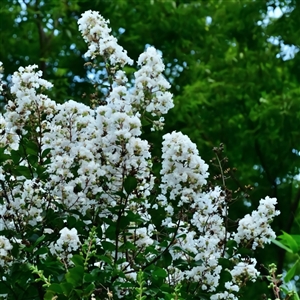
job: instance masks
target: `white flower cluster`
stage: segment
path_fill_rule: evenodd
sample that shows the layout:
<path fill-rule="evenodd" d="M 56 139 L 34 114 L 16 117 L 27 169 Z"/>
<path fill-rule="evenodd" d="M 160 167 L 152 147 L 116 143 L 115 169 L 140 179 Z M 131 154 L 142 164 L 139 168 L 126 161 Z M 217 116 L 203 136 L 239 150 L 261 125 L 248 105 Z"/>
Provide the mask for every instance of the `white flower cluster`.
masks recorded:
<path fill-rule="evenodd" d="M 10 148 L 17 149 L 19 141 L 19 134 L 25 135 L 27 132 L 26 126 L 35 127 L 37 131 L 42 131 L 41 124 L 42 115 L 47 115 L 51 118 L 53 109 L 56 104 L 45 95 L 41 93 L 37 93 L 37 90 L 43 90 L 51 88 L 53 85 L 49 82 L 41 78 L 42 76 L 42 71 L 34 72 L 38 65 L 34 65 L 23 68 L 21 66 L 18 71 L 13 74 L 12 79 L 11 93 L 15 96 L 15 100 L 9 100 L 6 106 L 6 111 L 3 117 L 5 118 L 5 123 L 0 122 L 3 128 L 4 126 L 6 135 L 3 139 L 2 143 L 8 144 Z"/>
<path fill-rule="evenodd" d="M 256 259 L 251 259 L 251 261 L 247 262 L 243 261 L 239 262 L 230 272 L 230 273 L 232 277 L 232 281 L 230 282 L 226 282 L 224 287 L 228 290 L 223 292 L 217 293 L 210 297 L 210 300 L 229 299 L 233 300 L 237 300 L 239 299 L 236 295 L 236 294 L 240 289 L 241 286 L 243 286 L 249 281 L 255 282 L 258 277 L 259 277 L 260 273 L 256 270 L 255 266 L 257 262 L 256 263 Z"/>
<path fill-rule="evenodd" d="M 41 231 L 55 236 L 58 228 L 47 219 L 48 212 L 67 222 L 71 219 L 83 223 L 87 232 L 97 219 L 102 233 L 96 237 L 96 249 L 103 253 L 106 244 L 110 245 L 105 251 L 107 258 L 112 260 L 117 269 L 124 272 L 123 281 L 136 279 L 136 270 L 159 260 L 162 253 L 169 252 L 172 263 L 163 271 L 167 273 L 166 282 L 174 286 L 182 281 L 198 282 L 203 292 L 211 294 L 210 299 L 236 299 L 240 288 L 248 280 L 254 281 L 259 275 L 255 268 L 256 260 L 246 260 L 234 253 L 229 257 L 227 245 L 228 240 L 234 240 L 238 247 L 259 248 L 276 236 L 269 224 L 279 212 L 275 210 L 276 199 L 267 197 L 261 201 L 258 210 L 240 220 L 236 232 L 228 232 L 226 221 L 229 209 L 225 192 L 219 187 L 207 188 L 208 166 L 201 158 L 195 144 L 186 136 L 179 132 L 163 135 L 162 161 L 158 178 L 154 177 L 153 162 L 148 141 L 143 139 L 141 119 L 146 115 L 160 118 L 153 123 L 154 129 L 162 126 L 163 120 L 161 116 L 173 107 L 172 96 L 167 90 L 170 86 L 162 75 L 164 68 L 160 55 L 151 46 L 138 59 L 140 70 L 135 73 L 135 84 L 133 89 L 125 87 L 126 77 L 120 69 L 114 75 L 114 83 L 104 105 L 94 108 L 71 100 L 59 105 L 42 93 L 44 89 L 51 88 L 51 84 L 43 79 L 40 71 L 36 72 L 36 66 L 21 68 L 13 74 L 11 91 L 15 98 L 8 103 L 5 114 L 0 118 L 0 127 L 5 133 L 0 142 L 0 147 L 5 147 L 6 159 L 0 169 L 0 189 L 3 200 L 0 205 L 0 233 L 5 230 L 27 233 L 31 230 Z M 85 12 L 78 23 L 85 40 L 90 44 L 87 56 L 101 55 L 118 68 L 132 62 L 110 33 L 107 23 L 97 12 Z M 67 264 L 74 253 L 78 253 L 85 242 L 74 225 L 64 224 L 56 241 L 46 242 L 51 254 L 59 257 Z M 0 235 L 0 266 L 4 265 L 13 243 L 13 237 L 9 238 Z M 233 279 L 220 288 L 222 267 L 219 262 L 227 257 L 233 267 L 227 270 Z M 102 270 L 112 267 L 105 261 L 92 263 Z M 16 151 L 21 144 L 25 157 L 16 158 Z M 31 140 L 31 148 L 23 144 Z M 15 175 L 14 168 L 19 171 Z"/>
<path fill-rule="evenodd" d="M 34 127 L 38 124 L 42 114 L 46 114 L 50 115 L 55 103 L 45 95 L 37 92 L 38 89 L 42 91 L 45 89 L 51 88 L 53 85 L 40 77 L 42 76 L 42 71 L 35 72 L 36 67 L 38 66 L 34 65 L 25 68 L 20 67 L 18 71 L 13 74 L 12 79 L 11 93 L 15 96 L 15 100 L 9 100 L 6 106 L 6 111 L 4 115 L 0 114 L 0 128 L 2 133 L 0 141 L 1 146 L 7 146 L 11 149 L 17 150 L 19 146 L 19 134 L 22 133 L 23 135 L 27 133 L 26 125 Z"/>
<path fill-rule="evenodd" d="M 18 231 L 20 228 L 14 220 L 21 220 L 25 223 L 34 226 L 41 223 L 43 219 L 42 215 L 43 213 L 43 205 L 46 201 L 45 196 L 44 198 L 45 192 L 42 183 L 35 179 L 26 179 L 22 176 L 14 178 L 9 178 L 13 181 L 20 182 L 19 184 L 15 184 L 13 188 L 10 188 L 10 193 L 6 193 L 6 200 L 10 205 L 0 205 L 1 216 L 13 216 L 13 219 L 9 218 L 6 220 L 2 218 L 0 221 L 0 228 L 4 228 L 13 229 Z M 4 184 L 6 180 L 3 178 Z"/>
<path fill-rule="evenodd" d="M 182 218 L 181 214 L 185 211 L 187 206 L 193 213 L 191 219 L 180 223 L 176 238 L 176 242 L 171 247 L 170 252 L 174 260 L 183 259 L 187 261 L 198 263 L 195 266 L 183 271 L 175 267 L 170 268 L 173 274 L 171 278 L 171 282 L 177 282 L 179 278 L 197 282 L 201 284 L 202 290 L 214 293 L 219 284 L 220 276 L 222 268 L 219 264 L 219 260 L 224 254 L 224 249 L 227 235 L 224 222 L 225 210 L 224 208 L 225 204 L 224 197 L 220 188 L 216 187 L 215 189 L 208 192 L 201 192 L 201 187 L 188 184 L 181 189 L 191 192 L 194 197 L 188 197 L 188 202 L 177 204 L 178 207 L 182 207 L 180 211 L 174 214 L 174 205 L 168 203 L 165 209 L 169 216 L 163 221 L 163 225 L 176 227 L 176 219 Z M 163 198 L 161 205 L 166 205 L 166 202 L 171 196 Z M 205 165 L 203 171 L 207 169 Z"/>
<path fill-rule="evenodd" d="M 164 122 L 163 114 L 165 114 L 174 106 L 171 93 L 167 91 L 171 86 L 162 74 L 165 68 L 160 55 L 154 47 L 149 47 L 145 52 L 140 55 L 137 63 L 140 68 L 134 75 L 135 77 L 133 93 L 130 95 L 122 89 L 114 90 L 112 98 L 117 93 L 121 99 L 131 103 L 133 112 L 149 113 L 153 117 L 158 117 L 158 120 L 154 120 L 152 130 L 162 129 Z M 114 79 L 114 85 L 124 85 L 128 80 L 124 71 L 117 68 L 124 67 L 125 64 L 133 64 L 133 61 L 127 56 L 127 52 L 117 44 L 116 38 L 110 35 L 111 29 L 106 25 L 110 22 L 106 20 L 97 12 L 91 11 L 86 11 L 78 21 L 79 27 L 84 39 L 89 45 L 89 49 L 85 56 L 93 58 L 99 55 L 103 56 L 105 60 L 110 63 L 110 70 Z"/>
<path fill-rule="evenodd" d="M 95 111 L 82 104 L 70 101 L 56 107 L 56 112 L 51 123 L 47 124 L 47 130 L 42 141 L 44 149 L 51 149 L 52 160 L 48 166 L 50 177 L 47 187 L 52 190 L 56 198 L 68 208 L 77 209 L 84 215 L 87 208 L 96 205 L 101 205 L 102 209 L 108 206 L 116 206 L 120 197 L 116 196 L 116 192 L 124 192 L 123 181 L 133 172 L 138 181 L 138 188 L 140 195 L 144 197 L 148 196 L 153 185 L 154 177 L 150 174 L 151 166 L 151 156 L 148 143 L 138 137 L 141 133 L 141 123 L 139 117 L 123 112 L 117 111 L 116 108 L 121 108 L 115 98 L 105 106 L 101 106 Z M 95 199 L 96 194 L 102 194 L 102 199 L 99 204 Z M 105 192 L 102 184 L 105 176 Z"/>
<path fill-rule="evenodd" d="M 51 253 L 54 254 L 58 255 L 63 259 L 70 259 L 72 256 L 72 252 L 76 251 L 80 246 L 81 244 L 78 235 L 77 231 L 75 228 L 69 229 L 65 227 L 60 231 L 60 238 L 55 242 L 57 243 L 51 243 L 49 247 Z"/>
<path fill-rule="evenodd" d="M 140 69 L 135 74 L 135 83 L 133 95 L 134 97 L 134 101 L 133 105 L 143 109 L 148 113 L 149 113 L 153 116 L 158 116 L 159 120 L 154 122 L 153 131 L 157 128 L 162 128 L 164 120 L 164 118 L 160 116 L 167 113 L 174 106 L 171 93 L 167 91 L 170 87 L 169 83 L 162 74 L 164 70 L 164 65 L 160 56 L 154 47 L 148 47 L 146 51 L 139 56 L 138 63 Z"/>
<path fill-rule="evenodd" d="M 230 238 L 230 234 L 226 230 L 225 220 L 228 208 L 222 190 L 218 187 L 212 190 L 203 192 L 202 190 L 206 183 L 208 166 L 199 156 L 196 145 L 191 142 L 189 138 L 181 133 L 174 132 L 164 136 L 162 152 L 161 187 L 162 192 L 158 197 L 159 203 L 165 210 L 168 216 L 162 221 L 163 226 L 176 228 L 176 224 L 179 220 L 176 240 L 169 249 L 173 260 L 183 259 L 187 261 L 201 262 L 201 264 L 184 271 L 174 267 L 168 268 L 171 275 L 168 282 L 178 282 L 184 278 L 201 284 L 202 290 L 210 292 L 215 292 L 219 284 L 222 268 L 219 264 L 219 259 L 223 257 L 226 252 L 226 241 Z M 240 257 L 233 260 L 236 264 L 230 272 L 233 278 L 232 282 L 225 285 L 226 291 L 214 294 L 210 299 L 237 299 L 236 295 L 243 283 L 240 278 L 255 280 L 259 274 L 256 270 L 254 261 L 246 262 Z M 261 217 L 260 223 L 253 223 L 249 228 L 256 228 L 256 242 L 259 238 L 259 248 L 273 236 L 269 223 L 278 213 L 275 208 L 276 201 L 268 199 L 262 200 L 257 212 Z M 187 207 L 193 212 L 190 219 L 184 221 L 185 211 Z M 238 236 L 241 231 L 240 227 L 234 236 Z M 264 227 L 260 227 L 264 222 L 268 223 Z M 268 220 L 262 218 L 267 215 Z M 243 223 L 242 219 L 239 224 Z"/>
<path fill-rule="evenodd" d="M 191 142 L 189 138 L 180 132 L 172 132 L 174 133 L 164 135 L 163 139 L 164 139 L 162 146 L 162 166 L 161 173 L 162 177 L 160 186 L 162 191 L 161 200 L 165 202 L 166 200 L 166 195 L 169 194 L 169 200 L 175 200 L 178 196 L 180 199 L 177 205 L 182 206 L 186 203 L 190 203 L 201 190 L 202 186 L 206 184 L 208 166 L 200 157 L 195 144 Z"/>
<path fill-rule="evenodd" d="M 9 251 L 13 248 L 12 245 L 8 239 L 4 236 L 0 236 L 0 267 L 5 267 L 8 263 L 10 266 L 10 260 L 11 258 L 9 254 Z"/>
<path fill-rule="evenodd" d="M 281 213 L 274 206 L 278 203 L 276 198 L 265 197 L 267 198 L 261 200 L 257 211 L 253 211 L 250 216 L 248 213 L 244 218 L 239 221 L 239 225 L 237 231 L 234 235 L 234 240 L 239 244 L 243 244 L 249 246 L 254 250 L 258 247 L 263 247 L 263 245 L 270 242 L 270 240 L 276 238 L 275 233 L 269 225 L 275 216 L 279 215 Z"/>
<path fill-rule="evenodd" d="M 147 227 L 149 228 L 143 227 L 134 229 L 130 229 L 129 231 L 132 235 L 128 237 L 128 239 L 133 241 L 139 247 L 144 247 L 150 245 L 151 245 L 155 242 L 154 241 L 151 237 L 154 233 L 155 232 L 154 229 L 155 227 L 151 224 Z"/>
<path fill-rule="evenodd" d="M 106 20 L 97 12 L 89 10 L 82 14 L 82 17 L 78 20 L 79 28 L 85 41 L 89 44 L 89 49 L 85 55 L 87 57 L 95 58 L 98 54 L 105 58 L 109 59 L 110 64 L 114 65 L 118 64 L 122 67 L 126 64 L 133 64 L 133 61 L 127 56 L 127 52 L 117 43 L 117 39 L 110 35 L 111 29 L 106 25 L 110 22 Z"/>
<path fill-rule="evenodd" d="M 8 121 L 4 118 L 2 114 L 0 112 L 0 133 L 1 131 L 0 140 L 0 147 L 7 147 L 10 149 L 17 150 L 19 146 L 19 140 L 18 135 L 11 131 L 11 130 L 9 127 Z"/>
<path fill-rule="evenodd" d="M 253 257 L 250 261 L 240 261 L 230 272 L 232 276 L 234 285 L 235 284 L 237 284 L 241 286 L 247 282 L 249 280 L 255 282 L 258 276 L 259 276 L 259 272 L 257 271 L 255 267 L 257 262 Z M 227 283 L 227 285 L 226 285 L 228 289 L 232 289 L 235 287 L 231 284 Z"/>

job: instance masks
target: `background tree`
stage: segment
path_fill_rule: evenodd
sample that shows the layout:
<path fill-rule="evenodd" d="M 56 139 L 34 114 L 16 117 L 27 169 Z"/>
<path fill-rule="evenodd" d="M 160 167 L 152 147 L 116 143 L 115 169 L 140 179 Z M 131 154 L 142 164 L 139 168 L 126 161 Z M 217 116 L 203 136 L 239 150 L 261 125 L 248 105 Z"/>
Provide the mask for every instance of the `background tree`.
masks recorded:
<path fill-rule="evenodd" d="M 278 233 L 282 230 L 293 233 L 299 231 L 299 212 L 300 189 L 297 177 L 299 173 L 299 156 L 300 68 L 300 55 L 298 51 L 300 46 L 300 4 L 297 0 L 283 1 L 234 1 L 179 1 L 163 0 L 143 1 L 139 0 L 95 1 L 74 0 L 70 1 L 24 1 L 2 0 L 0 14 L 1 38 L 0 59 L 5 67 L 6 76 L 10 75 L 18 66 L 37 63 L 47 79 L 55 84 L 57 93 L 50 96 L 60 102 L 72 98 L 78 101 L 88 102 L 105 94 L 105 87 L 91 85 L 86 77 L 103 79 L 106 72 L 95 73 L 91 66 L 84 66 L 85 61 L 82 55 L 86 50 L 85 45 L 77 30 L 77 21 L 81 13 L 88 9 L 98 10 L 105 18 L 110 19 L 113 30 L 128 53 L 135 61 L 146 44 L 153 45 L 162 51 L 166 68 L 165 75 L 172 83 L 176 104 L 175 109 L 169 113 L 166 131 L 179 129 L 190 136 L 197 144 L 202 157 L 207 161 L 213 157 L 212 148 L 222 142 L 225 146 L 230 168 L 227 173 L 231 177 L 226 186 L 233 191 L 240 189 L 245 194 L 233 202 L 236 212 L 247 212 L 257 205 L 258 199 L 267 194 L 278 198 L 281 215 L 274 226 Z M 280 272 L 284 265 L 284 252 L 271 246 L 268 257 L 259 256 L 259 261 L 264 264 L 276 260 Z M 249 300 L 255 298 L 260 291 L 255 290 L 248 293 Z M 275 10 L 283 15 L 274 18 L 270 16 Z M 212 175 L 219 174 L 219 169 L 211 170 Z M 252 190 L 245 188 L 250 184 L 254 186 Z M 233 174 L 232 167 L 237 167 L 237 172 Z M 292 261 L 293 257 L 288 257 L 285 262 Z M 291 50 L 291 57 L 286 54 Z M 128 67 L 128 73 L 133 71 Z"/>

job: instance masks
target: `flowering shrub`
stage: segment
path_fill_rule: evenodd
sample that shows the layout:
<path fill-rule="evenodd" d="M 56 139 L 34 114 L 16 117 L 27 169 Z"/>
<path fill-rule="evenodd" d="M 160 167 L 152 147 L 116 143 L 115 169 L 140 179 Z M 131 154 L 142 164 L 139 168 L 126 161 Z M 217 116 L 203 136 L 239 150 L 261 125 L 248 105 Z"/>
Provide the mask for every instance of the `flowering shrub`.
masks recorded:
<path fill-rule="evenodd" d="M 0 190 L 1 194 L 0 211 L 0 254 L 1 276 L 0 291 L 4 299 L 153 299 L 238 299 L 242 287 L 249 281 L 254 282 L 259 276 L 255 259 L 243 255 L 241 249 L 255 249 L 269 242 L 275 235 L 269 224 L 279 212 L 275 209 L 276 199 L 267 197 L 261 200 L 258 209 L 240 219 L 235 230 L 229 230 L 228 222 L 229 202 L 226 190 L 219 186 L 211 187 L 207 184 L 208 166 L 201 158 L 196 147 L 188 137 L 177 131 L 163 136 L 161 164 L 159 174 L 154 171 L 160 163 L 152 156 L 150 144 L 142 136 L 144 122 L 150 122 L 152 131 L 163 129 L 164 116 L 173 105 L 172 96 L 167 90 L 171 87 L 162 74 L 164 67 L 160 54 L 151 46 L 139 58 L 137 64 L 139 69 L 134 75 L 134 83 L 130 84 L 123 69 L 126 64 L 134 64 L 126 52 L 110 34 L 108 23 L 96 12 L 89 11 L 84 13 L 79 21 L 79 29 L 88 45 L 87 58 L 103 57 L 109 89 L 104 102 L 92 107 L 70 100 L 61 105 L 48 98 L 43 92 L 53 85 L 43 79 L 41 71 L 36 71 L 36 66 L 21 67 L 12 77 L 10 98 L 0 119 L 1 134 L 0 145 Z"/>

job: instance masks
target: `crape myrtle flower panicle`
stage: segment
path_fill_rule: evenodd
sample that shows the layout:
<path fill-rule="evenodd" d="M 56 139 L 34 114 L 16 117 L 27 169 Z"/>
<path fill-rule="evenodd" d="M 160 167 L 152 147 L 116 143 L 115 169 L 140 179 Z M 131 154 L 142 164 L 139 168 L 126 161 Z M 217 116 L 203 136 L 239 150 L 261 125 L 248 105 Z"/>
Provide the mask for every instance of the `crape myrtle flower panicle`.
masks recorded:
<path fill-rule="evenodd" d="M 7 267 L 8 264 L 10 260 L 10 256 L 11 256 L 9 252 L 13 247 L 10 242 L 6 237 L 1 235 L 0 238 L 0 267 Z"/>
<path fill-rule="evenodd" d="M 127 51 L 122 48 L 117 42 L 116 38 L 110 35 L 111 29 L 108 27 L 109 21 L 104 19 L 98 12 L 89 10 L 83 13 L 81 18 L 78 21 L 80 31 L 84 39 L 88 44 L 89 48 L 85 55 L 87 57 L 95 58 L 98 54 L 109 60 L 110 64 L 114 66 L 118 64 L 122 67 L 126 64 L 132 65 L 134 61 L 127 56 Z"/>
<path fill-rule="evenodd" d="M 265 199 L 261 199 L 257 210 L 254 210 L 251 214 L 248 214 L 241 219 L 238 224 L 237 232 L 232 235 L 237 244 L 241 244 L 245 246 L 250 246 L 254 250 L 258 247 L 263 248 L 265 243 L 270 243 L 270 240 L 276 238 L 275 233 L 269 225 L 275 216 L 279 215 L 281 213 L 274 207 L 277 203 L 277 198 L 271 198 L 267 196 Z"/>
<path fill-rule="evenodd" d="M 9 126 L 10 125 L 1 113 L 0 114 L 0 147 L 6 147 L 8 148 L 4 151 L 7 153 L 7 151 L 12 150 L 10 149 L 17 150 L 19 147 L 19 139 L 18 135 L 13 132 Z"/>
<path fill-rule="evenodd" d="M 177 270 L 173 272 L 179 278 L 183 278 L 201 283 L 202 289 L 210 292 L 214 292 L 218 286 L 222 268 L 217 261 L 223 254 L 222 240 L 225 240 L 226 232 L 224 225 L 224 196 L 221 195 L 221 189 L 217 187 L 207 193 L 202 191 L 204 185 L 208 176 L 208 167 L 200 157 L 195 144 L 191 142 L 189 138 L 181 133 L 177 132 L 173 132 L 170 134 L 166 134 L 163 138 L 162 154 L 161 185 L 160 183 L 161 193 L 158 197 L 159 204 L 166 209 L 167 216 L 162 222 L 162 226 L 172 227 L 176 227 L 177 219 L 178 216 L 174 215 L 174 204 L 183 211 L 188 207 L 194 210 L 192 217 L 189 222 L 184 221 L 180 221 L 177 233 L 176 241 L 170 248 L 170 253 L 173 259 L 184 259 L 191 262 L 202 261 L 202 266 L 198 265 L 182 271 Z M 221 210 L 222 215 L 219 214 Z"/>
<path fill-rule="evenodd" d="M 160 55 L 153 47 L 149 47 L 139 58 L 137 63 L 140 68 L 135 74 L 135 82 L 131 101 L 135 112 L 139 111 L 143 113 L 145 111 L 154 116 L 158 117 L 158 120 L 153 120 L 152 130 L 157 130 L 162 129 L 164 122 L 162 115 L 167 113 L 169 109 L 174 106 L 171 93 L 167 91 L 171 86 L 162 74 L 165 68 Z M 113 85 L 125 85 L 128 80 L 123 70 L 119 70 L 119 67 L 124 67 L 125 64 L 133 64 L 133 61 L 127 56 L 127 52 L 117 44 L 117 39 L 110 35 L 111 30 L 108 26 L 109 21 L 105 20 L 98 12 L 92 11 L 86 11 L 78 21 L 79 27 L 84 39 L 89 45 L 89 49 L 86 54 L 87 57 L 95 58 L 97 55 L 101 55 L 110 64 L 110 72 L 113 73 L 114 81 Z M 116 66 L 116 68 L 111 68 L 112 66 Z"/>
<path fill-rule="evenodd" d="M 220 222 L 216 222 L 215 216 L 219 216 L 221 219 L 226 216 L 226 208 L 225 210 L 226 204 L 224 194 L 220 187 L 217 186 L 205 192 L 202 192 L 194 198 L 193 203 L 190 204 L 190 207 L 195 210 L 192 220 L 192 224 L 197 227 L 199 231 L 205 231 L 209 229 L 218 231 L 221 235 L 221 232 L 215 228 L 211 228 L 212 221 L 215 225 Z"/>
<path fill-rule="evenodd" d="M 175 243 L 170 248 L 170 253 L 174 261 L 175 260 L 182 259 L 190 262 L 190 268 L 187 270 L 177 270 L 175 273 L 177 277 L 186 279 L 201 284 L 202 290 L 214 292 L 219 285 L 220 273 L 223 268 L 219 265 L 218 260 L 222 255 L 222 249 L 218 246 L 221 240 L 217 235 L 213 236 L 209 231 L 200 236 L 199 232 L 193 231 L 193 227 L 186 223 L 182 222 L 182 226 L 179 227 Z M 197 265 L 193 265 L 194 263 L 201 261 L 201 266 Z"/>
<path fill-rule="evenodd" d="M 250 281 L 255 282 L 258 277 L 260 274 L 256 269 L 255 267 L 257 262 L 255 258 L 251 258 L 251 261 L 241 261 L 236 265 L 234 267 L 230 272 L 230 273 L 232 277 L 232 282 L 237 285 L 242 286 L 246 281 Z"/>
<path fill-rule="evenodd" d="M 14 72 L 12 79 L 11 93 L 14 97 L 14 99 L 9 100 L 6 106 L 6 111 L 3 116 L 0 116 L 0 126 L 2 134 L 0 140 L 0 145 L 4 146 L 8 146 L 7 150 L 12 149 L 17 150 L 19 146 L 19 132 L 26 134 L 27 132 L 24 128 L 25 124 L 30 121 L 30 127 L 36 126 L 37 130 L 41 130 L 40 137 L 42 134 L 43 128 L 41 128 L 41 114 L 46 115 L 51 117 L 56 104 L 45 95 L 37 93 L 37 89 L 47 89 L 52 87 L 52 84 L 41 78 L 42 72 L 40 71 L 36 72 L 37 65 L 31 65 L 33 66 L 19 67 L 18 72 Z"/>
<path fill-rule="evenodd" d="M 84 216 L 87 209 L 93 205 L 100 205 L 102 211 L 109 207 L 117 205 L 119 196 L 115 194 L 119 192 L 124 192 L 123 180 L 133 172 L 138 181 L 137 189 L 142 197 L 147 198 L 154 183 L 154 178 L 151 174 L 151 155 L 148 142 L 139 138 L 141 131 L 141 123 L 139 115 L 131 112 L 129 103 L 120 99 L 120 95 L 127 94 L 123 87 L 115 87 L 109 98 L 107 105 L 98 107 L 96 111 L 83 104 L 77 103 L 71 100 L 57 106 L 55 114 L 48 126 L 43 139 L 43 150 L 49 148 L 52 160 L 47 166 L 50 180 L 48 181 L 47 186 L 66 208 L 78 209 Z M 101 202 L 97 203 L 94 196 L 101 193 Z M 101 182 L 105 176 L 106 187 L 104 192 Z"/>
<path fill-rule="evenodd" d="M 110 93 L 106 99 L 107 104 L 106 106 L 110 108 L 112 113 L 115 112 L 123 112 L 131 116 L 131 115 L 135 114 L 134 115 L 139 118 L 140 114 L 137 112 L 134 113 L 132 107 L 131 102 L 131 98 L 132 98 L 126 87 L 122 86 L 115 86 Z"/>
<path fill-rule="evenodd" d="M 77 231 L 75 228 L 69 229 L 65 227 L 64 228 L 60 230 L 60 236 L 58 240 L 54 243 L 51 243 L 49 247 L 50 251 L 53 255 L 57 255 L 62 258 L 69 259 L 72 257 L 72 252 L 76 251 L 79 247 L 80 247 L 81 243 L 79 239 Z"/>
<path fill-rule="evenodd" d="M 22 222 L 23 225 L 28 224 L 34 226 L 41 222 L 43 218 L 42 216 L 46 202 L 44 196 L 45 192 L 43 189 L 43 184 L 39 180 L 35 179 L 28 179 L 24 180 L 21 176 L 19 178 L 15 178 L 15 181 L 20 181 L 20 184 L 15 184 L 13 188 L 11 188 L 4 201 L 4 204 L 0 204 L 0 214 L 3 218 L 3 226 L 8 227 L 13 227 L 10 229 L 16 230 L 15 224 L 14 222 L 10 223 L 9 220 L 17 219 Z"/>
<path fill-rule="evenodd" d="M 97 110 L 97 115 L 96 119 L 97 125 L 103 134 L 98 136 L 98 143 L 102 151 L 102 160 L 106 162 L 102 164 L 102 168 L 105 172 L 107 180 L 107 189 L 111 193 L 103 196 L 107 201 L 116 200 L 117 196 L 111 197 L 118 192 L 124 192 L 123 185 L 124 178 L 133 174 L 138 180 L 137 190 L 139 190 L 140 196 L 145 199 L 149 195 L 154 183 L 154 177 L 151 173 L 152 162 L 149 143 L 139 137 L 141 134 L 141 121 L 138 114 L 133 114 L 124 102 L 121 104 L 117 97 L 109 101 L 107 106 L 100 106 Z M 121 111 L 117 111 L 118 107 Z M 118 203 L 114 201 L 115 205 Z"/>
<path fill-rule="evenodd" d="M 57 106 L 55 115 L 47 126 L 47 131 L 43 138 L 43 150 L 50 149 L 51 161 L 47 166 L 47 170 L 49 174 L 49 179 L 46 185 L 52 191 L 53 195 L 63 203 L 66 208 L 77 209 L 85 215 L 87 208 L 96 203 L 87 197 L 87 193 L 91 193 L 91 198 L 96 194 L 103 191 L 98 181 L 100 177 L 105 175 L 101 162 L 101 158 L 98 152 L 99 146 L 96 141 L 98 136 L 102 134 L 99 128 L 96 124 L 95 115 L 95 111 L 86 105 L 70 100 Z M 80 191 L 75 191 L 77 187 Z"/>
<path fill-rule="evenodd" d="M 160 172 L 162 176 L 160 186 L 162 195 L 169 195 L 168 199 L 173 200 L 179 198 L 178 206 L 182 206 L 186 203 L 192 203 L 194 199 L 206 183 L 206 179 L 208 176 L 208 166 L 201 158 L 195 144 L 185 135 L 180 132 L 175 132 L 169 133 L 163 136 L 162 151 L 162 168 Z"/>
<path fill-rule="evenodd" d="M 151 237 L 152 236 L 154 231 L 154 227 L 152 226 L 148 226 L 148 228 L 144 227 L 134 229 L 130 229 L 129 232 L 130 234 L 131 232 L 132 236 L 128 236 L 128 240 L 132 240 L 138 247 L 144 247 L 150 245 L 152 245 L 154 241 L 153 240 Z"/>
<path fill-rule="evenodd" d="M 159 117 L 159 119 L 153 122 L 152 130 L 162 129 L 164 120 L 161 114 L 166 114 L 174 105 L 171 92 L 166 91 L 171 88 L 169 83 L 162 74 L 165 68 L 160 55 L 154 47 L 148 47 L 145 52 L 140 55 L 138 61 L 138 65 L 141 68 L 134 74 L 135 80 L 133 94 L 133 107 L 134 107 L 141 111 L 145 111 L 153 116 Z"/>
<path fill-rule="evenodd" d="M 28 132 L 23 128 L 30 119 L 30 127 L 34 126 L 39 127 L 42 120 L 42 115 L 46 115 L 51 118 L 54 108 L 55 110 L 56 103 L 48 98 L 46 95 L 36 92 L 39 90 L 43 91 L 43 90 L 51 88 L 53 85 L 49 82 L 41 78 L 42 76 L 42 71 L 35 71 L 38 65 L 31 65 L 26 67 L 19 67 L 18 72 L 14 72 L 12 79 L 11 93 L 15 96 L 15 99 L 9 100 L 6 109 L 4 116 L 7 121 L 7 126 L 11 133 L 15 133 L 20 129 L 22 134 L 26 134 Z M 42 131 L 42 128 L 38 129 Z"/>

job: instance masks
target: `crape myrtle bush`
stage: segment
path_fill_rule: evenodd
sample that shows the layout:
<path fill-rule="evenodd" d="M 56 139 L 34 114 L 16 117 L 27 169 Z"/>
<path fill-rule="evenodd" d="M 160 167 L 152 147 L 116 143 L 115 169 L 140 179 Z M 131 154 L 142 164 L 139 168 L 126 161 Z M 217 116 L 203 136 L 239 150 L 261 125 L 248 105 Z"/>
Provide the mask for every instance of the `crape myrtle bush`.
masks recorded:
<path fill-rule="evenodd" d="M 160 54 L 151 46 L 139 57 L 133 83 L 128 82 L 123 66 L 134 64 L 126 52 L 110 34 L 108 23 L 98 12 L 87 11 L 78 22 L 80 31 L 88 45 L 86 56 L 92 59 L 102 57 L 107 75 L 107 93 L 105 100 L 89 106 L 69 100 L 63 104 L 57 104 L 42 92 L 53 86 L 43 78 L 36 66 L 22 67 L 12 76 L 10 94 L 5 113 L 1 115 L 0 166 L 0 270 L 1 274 L 0 293 L 4 299 L 239 299 L 242 294 L 240 289 L 249 282 L 254 282 L 260 275 L 256 268 L 256 260 L 247 255 L 276 237 L 269 224 L 279 212 L 275 210 L 276 199 L 267 197 L 261 200 L 257 209 L 236 222 L 236 226 L 229 228 L 228 222 L 229 204 L 223 187 L 207 185 L 208 166 L 201 158 L 196 147 L 188 137 L 179 132 L 173 132 L 163 136 L 161 162 L 152 158 L 150 145 L 147 140 L 141 138 L 145 122 L 151 125 L 151 131 L 161 130 L 164 124 L 164 116 L 173 105 L 172 96 L 167 90 L 171 87 L 162 74 L 164 67 Z M 153 170 L 159 163 L 160 171 L 156 174 Z"/>

